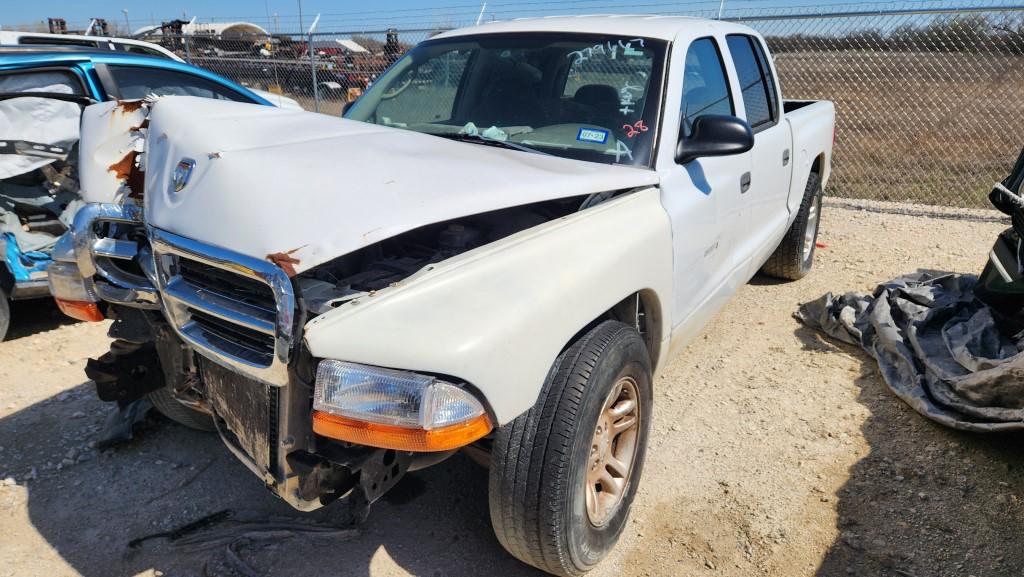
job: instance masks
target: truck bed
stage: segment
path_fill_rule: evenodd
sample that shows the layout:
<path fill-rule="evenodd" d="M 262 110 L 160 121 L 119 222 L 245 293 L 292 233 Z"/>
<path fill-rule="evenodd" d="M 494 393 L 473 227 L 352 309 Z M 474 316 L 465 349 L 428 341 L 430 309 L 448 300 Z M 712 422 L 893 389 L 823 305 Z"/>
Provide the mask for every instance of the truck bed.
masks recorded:
<path fill-rule="evenodd" d="M 797 211 L 803 198 L 808 175 L 816 160 L 810 151 L 831 151 L 834 137 L 835 108 L 832 102 L 815 100 L 783 100 L 786 121 L 790 124 L 793 141 L 792 148 L 794 159 L 788 206 L 791 212 Z M 830 158 L 825 158 L 820 167 L 821 182 L 824 188 L 830 175 Z"/>

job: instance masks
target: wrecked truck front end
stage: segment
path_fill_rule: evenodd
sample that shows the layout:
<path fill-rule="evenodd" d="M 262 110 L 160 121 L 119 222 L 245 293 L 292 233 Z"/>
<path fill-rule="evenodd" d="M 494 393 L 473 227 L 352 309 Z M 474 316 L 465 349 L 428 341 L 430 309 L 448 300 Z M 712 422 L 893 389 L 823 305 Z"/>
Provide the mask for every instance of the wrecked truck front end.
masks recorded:
<path fill-rule="evenodd" d="M 437 166 L 437 156 L 423 153 L 423 142 L 437 147 L 433 137 L 308 114 L 173 97 L 142 105 L 142 120 L 114 105 L 100 105 L 86 113 L 93 167 L 106 168 L 117 153 L 131 158 L 126 175 L 112 179 L 110 170 L 95 171 L 87 206 L 80 212 L 60 258 L 78 272 L 84 293 L 111 306 L 112 336 L 132 343 L 129 354 L 155 346 L 164 374 L 154 379 L 131 379 L 99 361 L 91 365 L 101 398 L 123 405 L 163 390 L 210 422 L 232 452 L 277 495 L 299 510 L 311 510 L 348 494 L 355 503 L 372 502 L 389 490 L 406 471 L 439 462 L 459 449 L 477 445 L 485 455 L 488 434 L 532 405 L 553 358 L 593 311 L 610 309 L 650 278 L 640 267 L 661 271 L 655 285 L 667 293 L 670 255 L 646 247 L 670 245 L 641 236 L 629 240 L 616 233 L 631 221 L 653 223 L 643 235 L 669 235 L 652 172 L 441 142 L 454 166 Z M 595 288 L 585 306 L 572 309 L 528 275 L 567 275 Z M 618 235 L 607 256 L 617 275 L 604 282 L 577 252 Z M 624 192 L 647 189 L 618 211 L 593 210 L 592 227 L 571 227 L 566 219 Z M 335 154 L 362 169 L 351 177 L 363 190 L 324 181 L 324 159 Z M 559 245 L 514 239 L 546 226 L 566 245 L 563 258 L 540 263 L 544 251 Z M 525 299 L 482 313 L 480 298 L 493 304 L 502 262 L 508 275 L 504 285 Z M 412 316 L 455 306 L 457 299 L 437 300 L 446 289 L 464 293 L 464 310 L 441 319 Z M 519 182 L 496 181 L 488 166 L 513 163 Z M 351 329 L 369 321 L 373 327 L 356 329 L 371 349 L 338 345 L 352 340 Z M 398 167 L 380 159 L 395 149 L 406 153 Z M 284 125 L 299 139 L 279 138 Z M 358 317 L 360 311 L 376 311 L 377 320 Z M 436 331 L 433 351 L 423 331 Z M 500 261 L 493 256 L 511 252 L 516 259 Z M 386 318 L 388 308 L 407 319 Z M 521 314 L 528 301 L 537 314 Z M 646 248 L 651 260 L 633 258 Z M 660 344 L 667 330 L 649 337 Z M 487 343 L 508 343 L 505 352 Z M 274 134 L 285 144 L 268 145 Z"/>

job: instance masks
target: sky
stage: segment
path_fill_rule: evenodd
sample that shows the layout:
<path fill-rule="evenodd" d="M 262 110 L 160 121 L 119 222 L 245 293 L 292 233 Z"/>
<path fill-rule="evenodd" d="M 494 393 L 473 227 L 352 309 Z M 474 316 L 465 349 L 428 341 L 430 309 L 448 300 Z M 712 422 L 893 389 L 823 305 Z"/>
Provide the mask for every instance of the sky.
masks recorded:
<path fill-rule="evenodd" d="M 389 26 L 401 28 L 462 25 L 476 21 L 484 2 L 472 0 L 376 0 L 370 2 L 350 0 L 34 0 L 0 0 L 0 26 L 6 29 L 44 21 L 49 17 L 64 17 L 72 28 L 85 28 L 92 17 L 105 18 L 121 27 L 128 25 L 134 30 L 142 26 L 175 18 L 196 19 L 200 22 L 245 20 L 281 32 L 293 32 L 300 29 L 299 9 L 301 4 L 303 29 L 307 28 L 316 14 L 321 13 L 320 30 L 373 30 Z M 581 13 L 692 13 L 714 17 L 722 0 L 498 0 L 485 3 L 484 19 L 505 19 L 515 17 Z M 1011 0 L 908 0 L 900 2 L 869 0 L 859 2 L 848 0 L 725 0 L 725 15 L 738 15 L 752 11 L 791 11 L 860 9 L 871 10 L 920 7 L 994 6 L 1020 3 Z"/>

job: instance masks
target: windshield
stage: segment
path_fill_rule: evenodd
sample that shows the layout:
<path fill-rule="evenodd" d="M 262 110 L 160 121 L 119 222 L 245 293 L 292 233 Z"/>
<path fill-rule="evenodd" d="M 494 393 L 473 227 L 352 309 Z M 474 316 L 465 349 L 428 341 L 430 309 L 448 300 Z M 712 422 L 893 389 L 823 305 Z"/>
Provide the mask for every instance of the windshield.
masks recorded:
<path fill-rule="evenodd" d="M 379 78 L 346 114 L 347 118 L 449 138 L 487 144 L 501 142 L 534 151 L 570 158 L 612 164 L 650 166 L 653 155 L 666 42 L 658 40 L 610 35 L 534 33 L 516 33 L 460 37 L 426 42 L 414 48 Z"/>

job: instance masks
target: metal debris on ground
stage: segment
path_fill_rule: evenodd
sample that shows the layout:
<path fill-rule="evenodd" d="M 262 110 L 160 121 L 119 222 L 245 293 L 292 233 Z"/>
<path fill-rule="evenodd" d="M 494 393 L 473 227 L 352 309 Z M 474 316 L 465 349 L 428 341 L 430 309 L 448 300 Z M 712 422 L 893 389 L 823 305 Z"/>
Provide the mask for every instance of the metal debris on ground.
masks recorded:
<path fill-rule="evenodd" d="M 175 541 L 187 535 L 226 520 L 233 516 L 234 512 L 229 509 L 225 509 L 188 523 L 172 530 L 155 533 L 134 539 L 128 543 L 128 549 L 137 549 L 145 542 L 154 539 L 165 538 L 171 541 Z"/>

